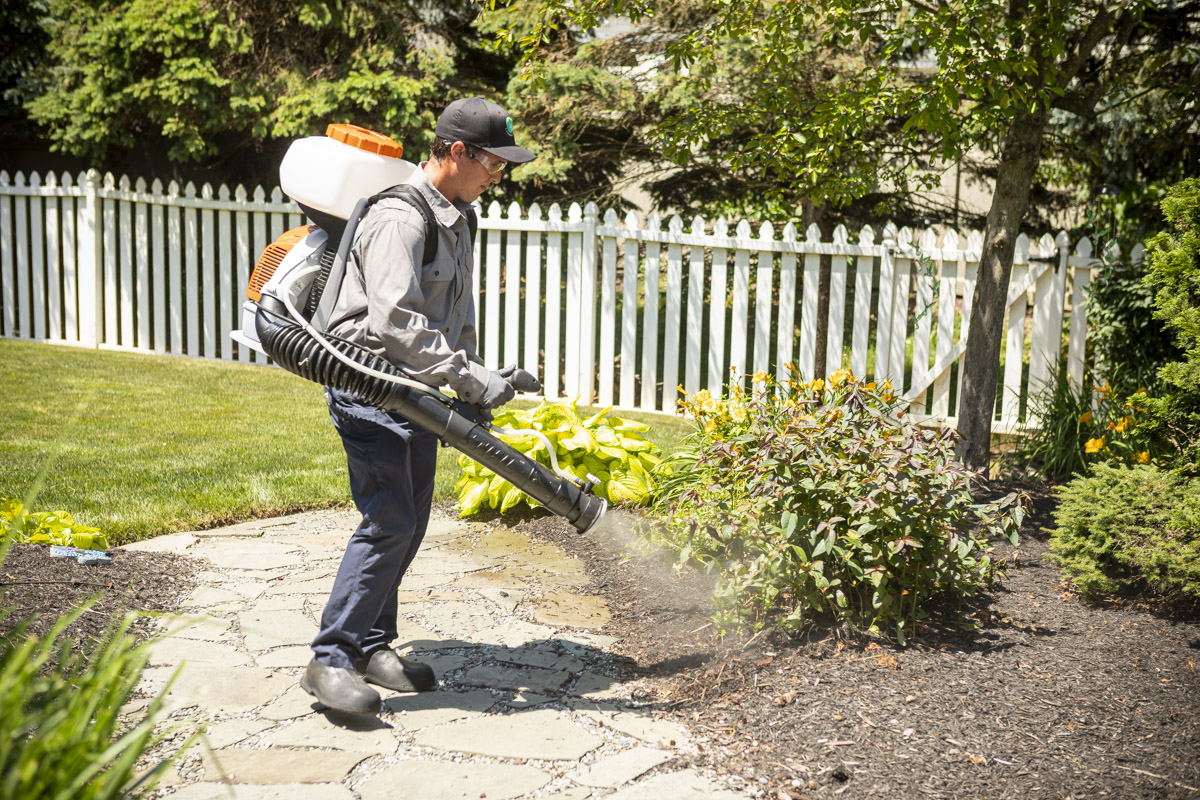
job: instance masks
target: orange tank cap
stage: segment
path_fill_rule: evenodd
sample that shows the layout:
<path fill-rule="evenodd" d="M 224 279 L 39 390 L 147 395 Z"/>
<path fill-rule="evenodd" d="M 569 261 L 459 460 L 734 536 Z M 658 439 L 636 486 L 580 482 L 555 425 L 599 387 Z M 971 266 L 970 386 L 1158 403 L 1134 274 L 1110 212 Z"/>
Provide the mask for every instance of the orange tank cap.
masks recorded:
<path fill-rule="evenodd" d="M 330 138 L 367 152 L 376 153 L 384 157 L 395 158 L 401 158 L 403 153 L 403 146 L 391 138 L 373 131 L 351 124 L 329 124 L 326 130 L 326 135 Z"/>

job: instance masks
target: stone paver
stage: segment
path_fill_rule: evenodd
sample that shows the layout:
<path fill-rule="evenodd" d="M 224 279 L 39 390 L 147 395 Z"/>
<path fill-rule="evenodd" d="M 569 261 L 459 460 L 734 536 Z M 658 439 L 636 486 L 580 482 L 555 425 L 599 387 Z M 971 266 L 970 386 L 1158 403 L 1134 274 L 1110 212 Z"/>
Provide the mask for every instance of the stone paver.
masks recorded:
<path fill-rule="evenodd" d="M 404 789 L 420 787 L 419 791 L 409 796 L 418 796 L 425 800 L 455 800 L 484 797 L 490 800 L 507 800 L 520 797 L 544 786 L 551 780 L 551 776 L 530 766 L 499 764 L 464 764 L 422 761 L 408 761 L 388 768 L 365 781 L 357 790 L 362 800 L 391 800 L 409 793 Z"/>
<path fill-rule="evenodd" d="M 614 638 L 598 633 L 611 614 L 601 597 L 592 594 L 582 563 L 516 532 L 452 519 L 435 519 L 400 593 L 398 651 L 431 664 L 440 678 L 439 691 L 416 695 L 382 691 L 385 709 L 379 718 L 356 722 L 324 712 L 297 684 L 312 652 L 308 648 L 345 543 L 359 520 L 354 511 L 315 511 L 203 532 L 174 534 L 134 545 L 130 549 L 178 553 L 208 560 L 197 572 L 201 583 L 184 602 L 182 613 L 159 622 L 165 637 L 154 641 L 140 689 L 159 693 L 179 669 L 167 703 L 175 722 L 207 725 L 207 734 L 184 754 L 154 800 L 378 800 L 400 796 L 502 800 L 528 798 L 645 800 L 750 797 L 746 789 L 680 766 L 703 742 L 671 719 L 657 719 L 628 698 L 632 692 L 615 679 Z M 136 716 L 145 706 L 145 697 L 128 702 L 124 712 Z"/>
<path fill-rule="evenodd" d="M 487 716 L 430 730 L 418 735 L 415 740 L 418 745 L 443 750 L 468 753 L 500 758 L 528 758 L 546 760 L 577 760 L 601 745 L 603 740 L 555 711 L 539 709 L 531 711 L 499 716 Z"/>

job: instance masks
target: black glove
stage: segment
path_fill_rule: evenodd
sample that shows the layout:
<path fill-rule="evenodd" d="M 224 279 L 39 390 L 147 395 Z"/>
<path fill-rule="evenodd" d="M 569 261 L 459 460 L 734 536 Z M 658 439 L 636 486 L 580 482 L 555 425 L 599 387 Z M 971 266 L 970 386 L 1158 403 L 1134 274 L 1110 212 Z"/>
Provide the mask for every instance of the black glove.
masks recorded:
<path fill-rule="evenodd" d="M 498 373 L 507 380 L 516 391 L 532 393 L 540 391 L 542 387 L 537 378 L 526 370 L 519 368 L 514 363 L 501 368 Z"/>
<path fill-rule="evenodd" d="M 487 382 L 477 405 L 484 410 L 496 408 L 503 405 L 512 399 L 515 394 L 515 390 L 508 380 L 498 371 L 489 371 Z"/>

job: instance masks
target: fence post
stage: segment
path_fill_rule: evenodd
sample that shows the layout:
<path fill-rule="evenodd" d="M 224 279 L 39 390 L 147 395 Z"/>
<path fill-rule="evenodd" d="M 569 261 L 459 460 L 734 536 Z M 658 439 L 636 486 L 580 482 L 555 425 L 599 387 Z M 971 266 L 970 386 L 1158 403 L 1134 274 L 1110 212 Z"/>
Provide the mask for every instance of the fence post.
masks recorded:
<path fill-rule="evenodd" d="M 77 227 L 78 243 L 79 337 L 81 345 L 97 348 L 102 339 L 103 317 L 100 292 L 102 263 L 101 242 L 98 234 L 100 201 L 99 196 L 100 175 L 95 169 L 87 171 L 83 184 L 83 202 L 80 207 Z"/>

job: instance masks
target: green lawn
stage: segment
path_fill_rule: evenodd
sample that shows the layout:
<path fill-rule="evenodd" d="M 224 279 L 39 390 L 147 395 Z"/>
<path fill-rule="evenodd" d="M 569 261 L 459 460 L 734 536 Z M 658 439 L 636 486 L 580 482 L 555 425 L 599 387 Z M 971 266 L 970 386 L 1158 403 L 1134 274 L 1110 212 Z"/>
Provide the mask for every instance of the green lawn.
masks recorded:
<path fill-rule="evenodd" d="M 36 490 L 31 510 L 67 510 L 80 523 L 101 528 L 114 544 L 181 530 L 197 529 L 305 509 L 351 506 L 341 444 L 329 421 L 319 386 L 277 369 L 188 358 L 101 351 L 0 339 L 0 495 L 23 499 Z M 667 448 L 688 430 L 684 420 L 660 415 L 621 413 L 654 426 L 647 438 Z M 445 447 L 440 450 L 435 499 L 449 498 L 458 479 L 457 451 Z"/>

